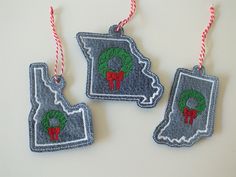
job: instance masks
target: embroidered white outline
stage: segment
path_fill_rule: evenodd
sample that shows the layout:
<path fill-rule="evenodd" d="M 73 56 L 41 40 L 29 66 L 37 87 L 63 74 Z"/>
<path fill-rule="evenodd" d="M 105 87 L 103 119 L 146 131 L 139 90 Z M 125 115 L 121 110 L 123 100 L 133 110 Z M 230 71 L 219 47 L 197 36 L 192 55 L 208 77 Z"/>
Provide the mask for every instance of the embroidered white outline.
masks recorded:
<path fill-rule="evenodd" d="M 190 143 L 190 141 L 196 137 L 201 133 L 207 133 L 208 131 L 209 116 L 210 112 L 210 107 L 212 100 L 213 91 L 214 87 L 214 81 L 207 79 L 191 75 L 181 72 L 180 71 L 180 76 L 178 78 L 177 84 L 174 96 L 171 107 L 171 111 L 168 115 L 168 123 L 162 128 L 158 134 L 157 139 L 162 140 L 160 139 L 167 140 L 171 143 L 174 143 L 175 140 L 177 143 L 181 143 L 181 141 L 188 143 Z M 176 97 L 177 91 L 182 75 L 188 76 L 193 78 L 202 80 L 207 81 L 212 83 L 210 97 L 208 109 L 207 118 L 206 128 L 203 130 L 197 130 L 196 133 L 187 140 L 185 136 L 180 137 L 182 138 L 177 139 L 175 138 L 171 139 L 171 138 L 167 136 L 163 136 L 161 135 L 163 132 L 169 125 L 171 121 L 171 115 L 177 110 L 173 108 Z"/>
<path fill-rule="evenodd" d="M 85 111 L 81 108 L 80 108 L 77 110 L 72 112 L 67 110 L 62 103 L 62 101 L 58 100 L 57 95 L 58 93 L 54 90 L 52 89 L 50 85 L 49 86 L 45 80 L 45 72 L 42 70 L 45 69 L 41 66 L 39 67 L 34 67 L 34 80 L 35 88 L 34 88 L 35 93 L 34 98 L 35 96 L 35 100 L 39 105 L 33 117 L 33 120 L 35 120 L 34 129 L 35 127 L 35 146 L 39 147 L 50 146 L 61 145 L 65 145 L 78 142 L 84 141 L 88 140 L 87 130 L 84 112 Z M 59 105 L 59 103 L 62 107 L 64 112 L 65 112 L 69 115 L 76 113 L 78 113 L 82 112 L 82 116 L 84 128 L 84 132 L 85 136 L 83 139 L 79 139 L 66 142 L 55 143 L 39 144 L 37 142 L 37 126 L 36 126 L 38 122 L 36 118 L 36 114 L 37 115 L 41 105 L 40 101 L 38 101 L 38 99 L 37 92 L 38 94 L 37 88 L 37 84 L 36 80 L 37 75 L 36 74 L 36 70 L 40 70 L 42 80 L 43 80 L 45 86 L 49 88 L 52 93 L 53 91 L 54 95 L 54 103 L 55 105 Z"/>
<path fill-rule="evenodd" d="M 152 76 L 145 73 L 145 69 L 146 70 L 150 72 L 147 68 L 148 61 L 145 61 L 145 57 L 143 57 L 137 50 L 135 46 L 133 49 L 130 39 L 124 39 L 126 38 L 120 39 L 114 38 L 107 35 L 107 36 L 105 37 L 98 37 L 92 36 L 94 37 L 86 36 L 79 36 L 80 39 L 83 44 L 84 48 L 87 49 L 87 53 L 91 59 L 92 66 L 91 67 L 91 79 L 90 94 L 95 96 L 120 97 L 131 97 L 136 98 L 139 100 L 138 98 L 143 98 L 143 101 L 140 102 L 141 105 L 153 105 L 155 96 L 158 96 L 157 100 L 162 95 L 158 92 L 163 91 L 161 84 L 158 82 L 158 78 L 157 80 L 154 78 L 158 76 Z M 152 79 L 152 85 L 151 83 L 152 88 L 157 88 L 157 91 L 153 93 L 152 97 L 149 98 L 149 103 L 145 101 L 148 100 L 148 98 L 144 95 L 124 95 L 118 94 L 120 95 L 114 94 L 103 94 L 93 93 L 92 89 L 93 87 L 93 72 L 94 62 L 94 58 L 91 54 L 91 47 L 87 47 L 85 42 L 84 39 L 91 39 L 96 40 L 96 39 L 100 40 L 119 41 L 125 41 L 129 43 L 129 46 L 131 50 L 131 53 L 134 55 L 138 58 L 138 63 L 144 63 L 144 67 L 142 69 L 142 73 L 148 77 Z M 154 86 L 155 83 L 159 85 L 158 86 Z M 143 62 L 140 58 L 143 58 L 144 61 Z M 109 36 L 109 38 L 107 37 L 108 36 Z M 141 56 L 138 56 L 139 55 Z"/>

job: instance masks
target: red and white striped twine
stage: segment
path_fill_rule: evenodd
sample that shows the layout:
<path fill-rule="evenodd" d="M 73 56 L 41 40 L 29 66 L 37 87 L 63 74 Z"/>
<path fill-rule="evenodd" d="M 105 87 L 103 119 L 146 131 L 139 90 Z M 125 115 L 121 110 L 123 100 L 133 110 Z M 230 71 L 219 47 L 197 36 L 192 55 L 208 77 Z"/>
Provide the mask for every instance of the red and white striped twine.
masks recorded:
<path fill-rule="evenodd" d="M 52 5 L 50 8 L 50 22 L 52 29 L 53 36 L 56 43 L 56 59 L 54 67 L 54 77 L 56 82 L 57 80 L 57 76 L 62 75 L 63 75 L 64 71 L 64 53 L 62 43 L 60 38 L 58 34 L 57 34 L 55 22 L 54 17 L 54 11 Z M 61 60 L 61 72 L 62 73 L 58 74 L 58 71 L 59 55 L 59 51 L 60 52 Z"/>
<path fill-rule="evenodd" d="M 201 47 L 201 49 L 199 57 L 199 69 L 201 69 L 203 65 L 204 59 L 205 61 L 206 50 L 205 43 L 207 35 L 215 19 L 215 9 L 213 5 L 210 8 L 210 18 L 209 22 L 207 26 L 204 30 L 202 34 Z"/>
<path fill-rule="evenodd" d="M 122 30 L 123 26 L 127 24 L 133 16 L 135 14 L 136 8 L 136 0 L 130 0 L 130 6 L 131 4 L 130 9 L 130 11 L 128 17 L 118 23 L 116 30 L 118 32 L 121 28 Z"/>

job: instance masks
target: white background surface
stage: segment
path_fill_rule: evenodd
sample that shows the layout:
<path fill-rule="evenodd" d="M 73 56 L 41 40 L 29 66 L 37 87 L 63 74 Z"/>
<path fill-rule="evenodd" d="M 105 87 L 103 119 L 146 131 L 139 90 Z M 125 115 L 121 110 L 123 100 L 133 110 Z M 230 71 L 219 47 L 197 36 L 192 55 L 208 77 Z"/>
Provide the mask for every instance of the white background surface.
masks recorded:
<path fill-rule="evenodd" d="M 95 101 L 88 99 L 85 94 L 86 74 L 87 63 L 79 47 L 75 38 L 76 33 L 80 31 L 106 33 L 110 25 L 115 24 L 127 15 L 129 10 L 129 0 L 76 0 L 54 1 L 42 0 L 38 1 L 28 0 L 15 1 L 11 0 L 0 0 L 0 76 L 1 89 L 0 99 L 0 177 L 16 176 L 21 177 L 44 177 L 48 176 L 89 177 L 176 177 L 236 177 L 236 119 L 235 112 L 236 88 L 235 75 L 236 57 L 235 51 L 236 35 L 236 0 L 217 0 L 213 1 L 203 0 L 137 0 L 137 14 L 129 24 L 125 26 L 125 33 L 134 38 L 140 51 L 152 61 L 152 71 L 158 74 L 165 89 L 164 96 L 156 107 L 152 109 L 141 109 L 133 102 Z M 28 144 L 28 115 L 31 108 L 29 94 L 29 80 L 28 67 L 31 62 L 45 62 L 49 64 L 51 75 L 53 70 L 55 44 L 52 37 L 49 21 L 49 5 L 53 5 L 56 10 L 56 18 L 58 31 L 63 40 L 66 56 L 66 64 L 65 79 L 67 83 L 65 90 L 65 96 L 71 103 L 86 102 L 92 110 L 95 135 L 96 140 L 94 144 L 84 148 L 48 153 L 34 153 L 30 151 Z M 191 68 L 197 63 L 200 47 L 200 37 L 203 29 L 207 24 L 209 16 L 208 8 L 211 3 L 216 4 L 217 19 L 208 39 L 209 50 L 205 64 L 208 74 L 219 76 L 220 84 L 214 135 L 197 143 L 191 148 L 172 148 L 154 143 L 152 136 L 153 131 L 163 118 L 168 99 L 170 89 L 176 69 L 180 67 Z"/>

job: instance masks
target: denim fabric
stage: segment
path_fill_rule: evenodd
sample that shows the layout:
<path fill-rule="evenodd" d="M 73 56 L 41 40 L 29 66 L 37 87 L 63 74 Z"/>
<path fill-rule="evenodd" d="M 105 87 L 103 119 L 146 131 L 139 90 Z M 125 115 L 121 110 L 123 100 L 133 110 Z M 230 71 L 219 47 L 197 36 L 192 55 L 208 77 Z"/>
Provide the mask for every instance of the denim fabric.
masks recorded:
<path fill-rule="evenodd" d="M 215 114 L 216 102 L 217 95 L 219 83 L 218 78 L 213 76 L 206 75 L 203 67 L 199 72 L 197 65 L 191 70 L 193 71 L 181 68 L 177 69 L 171 91 L 164 119 L 158 126 L 154 132 L 153 137 L 156 142 L 160 144 L 165 144 L 174 147 L 192 146 L 198 140 L 203 137 L 211 136 L 213 134 Z M 182 92 L 191 89 L 195 90 L 201 93 L 205 97 L 206 105 L 204 111 L 198 114 L 194 120 L 192 125 L 184 123 L 184 115 L 180 110 L 178 105 L 178 101 Z M 188 103 L 188 107 L 194 108 L 197 104 L 193 102 L 192 103 Z"/>
<path fill-rule="evenodd" d="M 72 107 L 65 99 L 62 93 L 65 83 L 63 77 L 59 77 L 60 82 L 56 83 L 54 79 L 50 79 L 48 75 L 48 66 L 44 63 L 35 63 L 30 65 L 29 69 L 30 81 L 30 98 L 32 106 L 29 116 L 29 128 L 30 146 L 31 150 L 36 152 L 53 151 L 84 146 L 93 143 L 93 135 L 92 118 L 91 113 L 89 109 L 84 103 L 80 103 Z M 66 122 L 65 126 L 61 131 L 59 135 L 59 139 L 56 141 L 51 141 L 47 131 L 43 127 L 42 123 L 43 115 L 50 110 L 56 110 L 62 112 L 66 118 Z M 58 122 L 55 121 L 50 121 L 51 127 Z"/>
<path fill-rule="evenodd" d="M 150 71 L 151 64 L 149 59 L 145 58 L 138 50 L 134 41 L 129 37 L 124 35 L 123 28 L 118 32 L 115 31 L 116 25 L 110 27 L 108 34 L 87 33 L 81 32 L 77 34 L 77 40 L 88 62 L 87 79 L 87 84 L 86 93 L 89 98 L 96 99 L 116 100 L 131 101 L 137 101 L 138 106 L 145 108 L 150 108 L 155 106 L 163 94 L 164 88 L 159 81 L 159 77 Z M 133 66 L 132 70 L 126 78 L 121 82 L 121 86 L 119 90 L 110 90 L 108 83 L 106 79 L 102 77 L 98 70 L 98 60 L 102 52 L 109 48 L 121 48 L 130 53 L 132 57 L 133 61 Z M 111 59 L 107 66 L 110 67 L 114 70 L 119 70 L 121 66 L 120 62 L 115 59 Z"/>

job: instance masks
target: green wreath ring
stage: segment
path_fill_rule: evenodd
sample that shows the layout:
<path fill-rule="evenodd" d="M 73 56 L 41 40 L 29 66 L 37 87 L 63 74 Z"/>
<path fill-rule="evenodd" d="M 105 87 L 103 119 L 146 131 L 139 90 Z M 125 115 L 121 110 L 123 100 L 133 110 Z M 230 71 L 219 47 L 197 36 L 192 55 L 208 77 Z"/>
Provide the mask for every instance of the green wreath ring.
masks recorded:
<path fill-rule="evenodd" d="M 65 127 L 66 121 L 67 121 L 64 115 L 61 111 L 53 110 L 51 110 L 49 111 L 44 114 L 41 122 L 46 132 L 47 130 L 48 132 L 48 128 L 52 127 L 50 126 L 50 122 L 49 120 L 53 118 L 57 119 L 59 122 L 59 126 L 61 130 Z"/>
<path fill-rule="evenodd" d="M 122 66 L 120 71 L 123 71 L 125 77 L 130 73 L 133 67 L 133 62 L 131 54 L 125 50 L 121 48 L 109 48 L 102 52 L 102 53 L 99 58 L 98 64 L 98 68 L 99 74 L 100 72 L 105 79 L 106 77 L 106 73 L 109 72 L 116 72 L 109 68 L 108 67 L 108 61 L 113 58 L 116 57 L 120 58 Z"/>
<path fill-rule="evenodd" d="M 178 105 L 181 112 L 183 112 L 185 107 L 187 107 L 187 101 L 191 98 L 195 99 L 197 101 L 197 105 L 194 109 L 195 111 L 196 109 L 198 114 L 202 112 L 206 107 L 206 102 L 204 96 L 199 92 L 195 90 L 186 90 L 181 93 L 180 98 L 178 102 Z"/>

